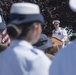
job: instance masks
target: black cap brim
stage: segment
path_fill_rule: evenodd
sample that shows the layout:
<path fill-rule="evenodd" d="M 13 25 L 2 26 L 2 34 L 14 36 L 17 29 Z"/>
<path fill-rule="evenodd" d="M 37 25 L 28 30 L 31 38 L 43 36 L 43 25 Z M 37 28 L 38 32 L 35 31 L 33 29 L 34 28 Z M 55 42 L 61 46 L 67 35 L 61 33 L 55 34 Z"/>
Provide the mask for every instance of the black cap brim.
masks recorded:
<path fill-rule="evenodd" d="M 39 22 L 44 23 L 44 19 L 42 15 L 43 14 L 31 14 L 27 15 L 23 14 L 25 15 L 21 14 L 10 14 L 9 23 L 9 24 L 13 24 L 18 25 L 25 23 L 25 24 L 31 22 L 35 22 L 33 21 L 37 22 L 35 21 Z"/>

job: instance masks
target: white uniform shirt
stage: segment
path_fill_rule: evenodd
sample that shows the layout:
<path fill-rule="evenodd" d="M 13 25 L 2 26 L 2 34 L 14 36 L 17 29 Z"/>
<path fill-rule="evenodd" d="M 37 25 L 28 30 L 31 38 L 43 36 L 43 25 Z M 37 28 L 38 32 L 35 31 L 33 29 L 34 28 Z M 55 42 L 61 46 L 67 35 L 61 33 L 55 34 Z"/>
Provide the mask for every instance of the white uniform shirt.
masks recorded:
<path fill-rule="evenodd" d="M 3 59 L 0 58 L 0 75 L 12 75 L 12 72 L 11 72 L 9 67 L 8 66 L 3 60 Z"/>
<path fill-rule="evenodd" d="M 28 43 L 29 42 L 16 40 L 14 41 L 13 41 L 9 48 L 8 47 L 5 51 L 0 54 L 0 58 L 3 59 L 4 62 L 6 62 L 6 64 L 9 68 L 12 73 L 12 75 L 49 75 L 49 68 L 51 64 L 51 62 L 42 51 L 32 48 L 34 47 Z"/>
<path fill-rule="evenodd" d="M 67 32 L 66 30 L 61 28 L 62 27 L 57 28 L 59 29 L 53 30 L 52 35 L 52 37 L 56 37 L 57 38 L 63 42 L 65 42 L 66 41 L 68 37 Z"/>
<path fill-rule="evenodd" d="M 52 64 L 50 68 L 50 75 L 76 75 L 76 39 L 74 42 L 62 50 L 59 51 L 53 60 Z"/>

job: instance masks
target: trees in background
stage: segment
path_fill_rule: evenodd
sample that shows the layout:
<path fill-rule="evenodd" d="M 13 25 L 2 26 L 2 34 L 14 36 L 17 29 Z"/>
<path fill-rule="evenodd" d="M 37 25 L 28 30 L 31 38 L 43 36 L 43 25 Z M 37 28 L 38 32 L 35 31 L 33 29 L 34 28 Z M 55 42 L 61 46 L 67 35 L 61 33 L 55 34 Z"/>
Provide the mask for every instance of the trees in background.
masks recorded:
<path fill-rule="evenodd" d="M 76 23 L 76 13 L 72 12 L 69 7 L 68 0 L 0 0 L 0 6 L 3 10 L 4 17 L 6 21 L 7 22 L 8 22 L 9 12 L 9 10 L 12 4 L 16 2 L 31 2 L 35 3 L 39 5 L 41 9 L 41 11 L 45 18 L 45 22 L 43 26 L 43 33 L 48 34 L 46 35 L 50 35 L 51 34 L 51 30 L 53 29 L 52 21 L 55 19 L 57 19 L 61 21 L 61 25 L 62 27 L 66 27 L 66 26 L 73 29 L 75 32 L 76 30 L 76 25 L 75 27 Z"/>

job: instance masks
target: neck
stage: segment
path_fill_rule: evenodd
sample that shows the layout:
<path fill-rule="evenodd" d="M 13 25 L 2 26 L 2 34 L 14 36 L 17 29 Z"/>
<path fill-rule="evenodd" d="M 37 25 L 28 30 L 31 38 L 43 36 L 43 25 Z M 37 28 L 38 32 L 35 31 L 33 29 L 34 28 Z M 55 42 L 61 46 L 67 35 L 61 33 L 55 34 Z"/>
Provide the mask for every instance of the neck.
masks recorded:
<path fill-rule="evenodd" d="M 33 41 L 29 38 L 25 37 L 27 38 L 24 38 L 22 39 L 27 41 L 32 45 L 33 45 Z"/>

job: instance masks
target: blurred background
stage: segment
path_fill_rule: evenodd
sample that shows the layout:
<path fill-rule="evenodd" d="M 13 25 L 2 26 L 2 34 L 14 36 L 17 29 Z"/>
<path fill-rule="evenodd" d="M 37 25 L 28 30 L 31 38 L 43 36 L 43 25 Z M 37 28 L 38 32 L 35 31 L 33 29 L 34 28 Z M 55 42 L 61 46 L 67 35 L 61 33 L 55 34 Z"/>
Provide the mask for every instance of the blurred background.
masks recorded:
<path fill-rule="evenodd" d="M 56 19 L 57 19 L 61 21 L 61 26 L 67 30 L 69 37 L 73 36 L 75 36 L 71 38 L 74 39 L 76 35 L 75 32 L 76 34 L 76 25 L 75 27 L 76 23 L 76 13 L 72 12 L 72 11 L 69 7 L 69 2 L 68 4 L 69 0 L 0 0 L 0 7 L 3 11 L 4 18 L 6 22 L 7 23 L 8 23 L 9 11 L 12 4 L 16 2 L 30 2 L 38 4 L 40 6 L 42 14 L 44 15 L 45 21 L 44 25 L 43 26 L 43 33 L 44 33 L 49 36 L 50 34 L 51 36 L 51 32 L 53 29 L 52 21 Z"/>

